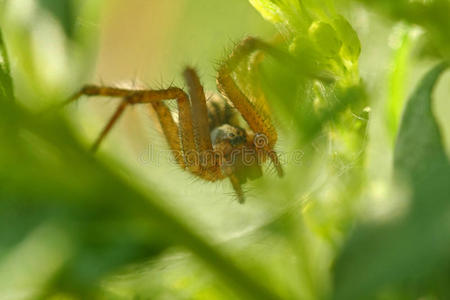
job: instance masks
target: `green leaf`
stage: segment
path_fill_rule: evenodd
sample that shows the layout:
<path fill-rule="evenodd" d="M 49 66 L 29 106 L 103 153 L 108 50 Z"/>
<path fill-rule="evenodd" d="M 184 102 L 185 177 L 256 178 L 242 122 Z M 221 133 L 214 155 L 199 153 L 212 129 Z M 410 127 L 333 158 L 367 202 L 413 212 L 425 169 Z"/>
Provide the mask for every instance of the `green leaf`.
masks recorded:
<path fill-rule="evenodd" d="M 439 130 L 431 109 L 431 96 L 432 90 L 439 76 L 447 66 L 440 64 L 425 75 L 408 102 L 400 128 L 395 150 L 394 167 L 395 179 L 404 181 L 409 187 L 411 196 L 409 200 L 409 211 L 401 217 L 376 225 L 359 225 L 345 246 L 335 265 L 335 289 L 334 299 L 371 299 L 382 294 L 401 291 L 403 295 L 410 295 L 410 298 L 420 298 L 421 296 L 434 295 L 438 298 L 447 299 L 450 295 L 448 275 L 446 266 L 450 266 L 450 203 L 449 199 L 450 189 L 448 182 L 450 175 L 450 169 L 441 140 Z"/>
<path fill-rule="evenodd" d="M 4 103 L 13 101 L 14 97 L 13 92 L 13 87 L 12 80 L 10 74 L 9 60 L 5 43 L 3 39 L 2 33 L 0 29 L 0 102 Z"/>
<path fill-rule="evenodd" d="M 428 176 L 428 172 L 432 171 L 436 168 L 448 167 L 448 162 L 438 126 L 432 112 L 432 108 L 431 93 L 440 75 L 449 65 L 443 62 L 427 73 L 409 100 L 404 112 L 396 143 L 394 158 L 394 168 L 396 173 L 403 173 L 400 175 L 411 177 L 412 180 L 417 182 Z"/>

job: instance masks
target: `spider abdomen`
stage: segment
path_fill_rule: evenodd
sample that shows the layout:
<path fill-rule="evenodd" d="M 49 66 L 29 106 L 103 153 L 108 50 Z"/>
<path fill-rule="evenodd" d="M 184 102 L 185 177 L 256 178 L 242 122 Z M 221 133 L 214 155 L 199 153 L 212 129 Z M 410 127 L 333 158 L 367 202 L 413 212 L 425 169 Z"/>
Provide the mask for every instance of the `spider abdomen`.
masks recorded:
<path fill-rule="evenodd" d="M 229 101 L 217 94 L 213 94 L 208 97 L 207 103 L 207 107 L 209 127 L 210 132 L 215 128 L 222 126 L 220 125 L 229 124 L 235 126 L 239 126 L 238 114 L 234 108 Z"/>

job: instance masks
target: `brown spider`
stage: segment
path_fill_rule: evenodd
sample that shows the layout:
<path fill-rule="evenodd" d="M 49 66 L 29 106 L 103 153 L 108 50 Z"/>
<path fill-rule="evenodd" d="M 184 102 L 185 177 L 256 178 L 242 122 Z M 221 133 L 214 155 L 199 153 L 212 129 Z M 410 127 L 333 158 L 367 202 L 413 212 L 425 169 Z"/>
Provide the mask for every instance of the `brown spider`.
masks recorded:
<path fill-rule="evenodd" d="M 242 60 L 258 50 L 262 50 L 273 54 L 276 50 L 267 44 L 257 39 L 249 37 L 240 42 L 218 69 L 217 84 L 220 95 L 214 94 L 207 101 L 203 88 L 195 71 L 191 68 L 186 68 L 183 75 L 188 87 L 189 97 L 182 89 L 175 87 L 159 90 L 138 90 L 90 85 L 86 85 L 67 102 L 73 101 L 84 95 L 89 96 L 106 96 L 123 98 L 121 103 L 93 145 L 92 150 L 95 151 L 128 105 L 139 104 L 151 104 L 156 112 L 164 134 L 177 163 L 184 169 L 199 177 L 209 181 L 214 181 L 229 178 L 240 202 L 244 203 L 244 196 L 241 186 L 248 179 L 256 178 L 262 176 L 261 165 L 268 157 L 273 163 L 279 176 L 284 174 L 276 153 L 273 148 L 277 140 L 277 133 L 271 121 L 268 113 L 263 106 L 253 102 L 241 91 L 232 76 L 235 69 Z M 174 120 L 168 108 L 162 101 L 176 99 L 178 108 L 178 123 Z M 238 111 L 248 125 L 249 129 L 243 129 L 237 120 Z"/>

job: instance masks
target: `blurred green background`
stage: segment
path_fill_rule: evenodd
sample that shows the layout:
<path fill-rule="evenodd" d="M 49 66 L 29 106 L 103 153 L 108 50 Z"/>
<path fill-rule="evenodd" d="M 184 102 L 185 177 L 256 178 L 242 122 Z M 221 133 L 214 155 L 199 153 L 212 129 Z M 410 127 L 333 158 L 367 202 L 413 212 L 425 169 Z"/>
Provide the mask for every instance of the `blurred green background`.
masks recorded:
<path fill-rule="evenodd" d="M 450 72 L 444 72 L 445 65 L 434 66 L 450 59 L 450 2 L 446 0 L 416 1 L 244 0 L 127 0 L 0 0 L 0 26 L 2 37 L 0 51 L 0 299 L 450 299 L 450 174 L 448 160 L 450 145 Z M 84 98 L 62 109 L 59 105 L 86 82 L 129 87 L 162 88 L 173 84 L 184 88 L 180 73 L 187 64 L 196 67 L 207 90 L 215 91 L 216 67 L 242 38 L 251 35 L 272 43 L 296 59 L 293 65 L 267 56 L 255 77 L 244 61 L 235 77 L 244 91 L 261 90 L 266 94 L 280 136 L 276 150 L 280 152 L 287 175 L 279 180 L 270 164 L 264 166 L 265 176 L 246 185 L 247 203 L 239 205 L 227 181 L 211 183 L 198 180 L 174 164 L 153 111 L 145 106 L 131 106 L 94 156 L 87 150 L 118 104 L 117 100 L 105 98 Z M 315 79 L 307 70 L 332 77 L 331 83 Z"/>

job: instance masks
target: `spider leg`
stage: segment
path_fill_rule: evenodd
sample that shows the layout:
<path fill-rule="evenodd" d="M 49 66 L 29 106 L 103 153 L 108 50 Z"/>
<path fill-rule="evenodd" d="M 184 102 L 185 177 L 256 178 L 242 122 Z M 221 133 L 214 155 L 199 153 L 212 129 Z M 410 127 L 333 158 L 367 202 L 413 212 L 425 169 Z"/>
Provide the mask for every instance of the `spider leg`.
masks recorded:
<path fill-rule="evenodd" d="M 238 198 L 239 203 L 244 203 L 245 201 L 244 193 L 243 193 L 241 185 L 238 178 L 237 179 L 236 175 L 233 174 L 229 176 L 230 181 L 235 192 Z"/>
<path fill-rule="evenodd" d="M 214 181 L 224 177 L 220 174 L 220 170 L 214 157 L 208 157 L 207 162 L 213 162 L 208 169 L 205 166 L 202 162 L 201 157 L 199 157 L 198 147 L 197 143 L 193 140 L 194 144 L 194 148 L 186 149 L 180 147 L 179 133 L 177 125 L 173 119 L 170 111 L 164 103 L 160 102 L 154 102 L 152 105 L 156 112 L 165 136 L 177 162 L 184 168 L 187 168 L 191 173 L 209 181 Z M 185 116 L 180 113 L 179 114 L 180 125 L 184 123 L 182 120 L 192 118 L 191 116 Z M 212 155 L 213 155 L 213 151 L 206 153 Z M 182 137 L 184 141 L 185 136 Z M 195 133 L 192 137 L 194 138 Z"/>
<path fill-rule="evenodd" d="M 266 53 L 262 50 L 257 50 L 249 57 L 247 66 L 248 74 L 245 80 L 241 80 L 237 83 L 242 89 L 247 91 L 252 101 L 256 99 L 259 109 L 264 110 L 265 114 L 270 115 L 269 105 L 266 98 L 265 94 L 262 89 L 258 75 L 261 69 L 261 64 L 266 56 Z"/>
<path fill-rule="evenodd" d="M 201 171 L 198 161 L 197 154 L 197 148 L 194 136 L 194 132 L 190 105 L 188 96 L 182 89 L 174 87 L 160 90 L 132 90 L 109 87 L 103 87 L 90 85 L 83 88 L 66 102 L 71 102 L 84 95 L 91 96 L 100 96 L 121 97 L 123 100 L 97 139 L 92 148 L 95 151 L 122 114 L 127 105 L 142 104 L 152 104 L 156 111 L 164 132 L 165 136 L 178 164 L 183 168 L 187 168 L 192 173 L 208 180 L 215 179 Z M 178 107 L 179 117 L 179 125 L 178 128 L 168 109 L 161 101 L 176 99 Z"/>
<path fill-rule="evenodd" d="M 197 82 L 191 87 L 197 89 L 191 93 L 191 106 L 189 102 L 189 98 L 185 92 L 179 88 L 174 87 L 161 90 L 154 90 L 138 91 L 126 97 L 127 102 L 131 104 L 151 103 L 156 111 L 168 143 L 175 157 L 181 166 L 195 175 L 209 181 L 214 181 L 223 178 L 216 160 L 213 156 L 212 147 L 208 128 L 202 133 L 197 131 L 196 125 L 198 121 L 207 121 L 207 116 L 205 111 L 206 118 L 196 117 L 200 115 L 199 110 L 195 105 L 202 105 L 206 107 L 206 102 L 203 90 L 197 77 Z M 178 106 L 178 133 L 176 130 L 176 124 L 171 115 L 167 107 L 161 101 L 176 98 Z M 204 157 L 201 155 L 206 155 L 208 164 L 205 168 L 203 162 Z M 180 148 L 179 137 L 181 137 L 181 153 Z M 184 164 L 182 164 L 182 158 L 184 158 Z M 194 121 L 193 116 L 198 120 Z M 208 142 L 210 146 L 207 149 Z"/>
<path fill-rule="evenodd" d="M 212 154 L 213 149 L 210 134 L 207 108 L 206 103 L 206 97 L 198 76 L 193 68 L 186 68 L 183 74 L 186 82 L 188 86 L 191 102 L 192 118 L 194 127 L 194 131 L 197 135 L 197 139 L 198 151 L 200 155 L 201 162 L 205 169 L 207 169 L 215 165 L 210 154 Z"/>
<path fill-rule="evenodd" d="M 249 37 L 238 44 L 227 59 L 223 63 L 219 68 L 218 72 L 217 81 L 218 88 L 221 93 L 230 100 L 239 111 L 249 126 L 256 134 L 263 135 L 267 140 L 263 148 L 268 154 L 276 168 L 277 172 L 280 177 L 284 174 L 277 155 L 273 148 L 277 139 L 277 133 L 271 121 L 270 116 L 266 110 L 259 107 L 244 94 L 234 80 L 232 74 L 240 62 L 246 57 L 257 50 L 262 50 L 272 55 L 285 59 L 283 55 L 274 48 L 267 44 L 255 38 Z"/>
<path fill-rule="evenodd" d="M 212 153 L 212 144 L 209 129 L 208 116 L 206 104 L 206 97 L 199 79 L 194 69 L 190 68 L 186 68 L 184 72 L 185 81 L 186 81 L 189 88 L 189 94 L 191 99 L 192 113 L 195 131 L 198 135 L 198 148 L 200 155 L 205 154 Z M 244 203 L 245 197 L 239 180 L 236 175 L 232 174 L 228 176 L 240 203 Z M 208 170 L 212 168 L 218 170 L 214 157 L 200 157 L 202 166 Z"/>
<path fill-rule="evenodd" d="M 90 85 L 86 85 L 83 87 L 66 101 L 61 104 L 64 106 L 70 104 L 78 99 L 82 96 L 100 96 L 119 97 L 123 98 L 137 91 L 136 90 L 111 87 L 103 86 Z"/>
<path fill-rule="evenodd" d="M 77 100 L 82 96 L 100 96 L 119 97 L 124 98 L 130 95 L 135 92 L 135 90 L 118 88 L 113 87 L 90 85 L 86 85 L 73 95 L 66 101 L 62 103 L 62 107 L 63 106 L 67 105 Z M 128 103 L 124 99 L 118 107 L 95 141 L 91 148 L 91 152 L 96 152 L 99 146 L 106 136 L 123 113 Z"/>
<path fill-rule="evenodd" d="M 91 152 L 96 152 L 100 144 L 104 139 L 109 132 L 125 110 L 127 103 L 126 101 L 122 101 L 116 110 L 95 141 L 91 148 Z"/>
<path fill-rule="evenodd" d="M 160 102 L 153 102 L 152 106 L 154 110 L 157 114 L 161 127 L 171 150 L 174 156 L 176 162 L 185 170 L 186 166 L 184 159 L 179 136 L 179 129 L 176 123 L 173 118 L 171 113 L 168 107 L 164 103 Z"/>

